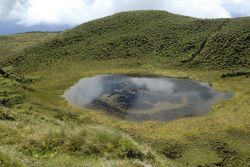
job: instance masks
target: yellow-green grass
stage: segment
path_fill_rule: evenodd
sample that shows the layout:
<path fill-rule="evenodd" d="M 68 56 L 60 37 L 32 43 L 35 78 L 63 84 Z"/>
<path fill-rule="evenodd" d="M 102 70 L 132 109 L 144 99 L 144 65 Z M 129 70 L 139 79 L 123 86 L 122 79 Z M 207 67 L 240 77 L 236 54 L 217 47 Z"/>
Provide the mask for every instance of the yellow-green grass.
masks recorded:
<path fill-rule="evenodd" d="M 39 108 L 39 113 L 31 114 L 35 121 L 37 119 L 39 125 L 46 126 L 47 122 L 54 122 L 55 116 L 52 111 L 56 110 L 63 113 L 57 115 L 61 120 L 60 126 L 63 124 L 73 126 L 78 126 L 83 128 L 87 125 L 101 126 L 110 129 L 116 129 L 130 136 L 138 142 L 148 145 L 160 155 L 172 160 L 176 163 L 194 165 L 198 164 L 203 165 L 207 164 L 210 165 L 221 164 L 227 166 L 233 165 L 244 166 L 249 163 L 250 147 L 250 106 L 249 108 L 250 100 L 250 79 L 245 77 L 220 78 L 223 71 L 206 71 L 190 69 L 168 69 L 153 63 L 146 63 L 137 67 L 137 60 L 129 62 L 125 60 L 121 59 L 119 60 L 84 63 L 69 63 L 66 65 L 56 66 L 48 71 L 44 70 L 31 73 L 29 75 L 42 77 L 42 81 L 29 84 L 28 88 L 35 91 L 25 91 L 25 105 L 21 104 L 14 107 L 20 108 L 24 110 L 28 107 L 31 113 Z M 227 91 L 233 93 L 233 97 L 227 100 L 218 100 L 212 107 L 212 111 L 205 115 L 197 117 L 185 118 L 164 123 L 151 121 L 147 122 L 134 122 L 120 119 L 109 116 L 103 112 L 90 110 L 69 105 L 62 96 L 65 90 L 78 81 L 80 78 L 98 75 L 99 74 L 131 74 L 142 75 L 149 74 L 174 77 L 187 77 L 191 79 L 203 81 L 212 84 L 214 88 L 220 91 Z M 33 122 L 30 117 L 26 120 L 31 123 Z"/>

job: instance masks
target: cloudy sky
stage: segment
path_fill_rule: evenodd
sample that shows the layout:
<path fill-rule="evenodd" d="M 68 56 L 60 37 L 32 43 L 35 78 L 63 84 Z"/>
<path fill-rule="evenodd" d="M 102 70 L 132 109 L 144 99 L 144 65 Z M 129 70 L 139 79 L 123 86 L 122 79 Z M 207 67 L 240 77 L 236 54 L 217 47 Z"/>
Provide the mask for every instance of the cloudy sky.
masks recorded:
<path fill-rule="evenodd" d="M 143 10 L 150 9 L 165 10 L 174 13 L 190 16 L 201 18 L 227 18 L 243 16 L 250 16 L 250 0 L 0 0 L 0 34 L 6 34 L 29 31 L 53 31 L 66 29 L 90 20 L 113 14 L 117 12 L 133 10 Z"/>

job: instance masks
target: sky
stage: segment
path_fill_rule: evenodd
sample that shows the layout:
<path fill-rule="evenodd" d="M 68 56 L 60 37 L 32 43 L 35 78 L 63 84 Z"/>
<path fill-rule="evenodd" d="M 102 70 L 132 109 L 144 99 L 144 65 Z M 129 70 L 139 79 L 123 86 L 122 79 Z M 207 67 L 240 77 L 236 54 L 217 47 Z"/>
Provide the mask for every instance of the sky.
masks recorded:
<path fill-rule="evenodd" d="M 0 34 L 8 34 L 31 31 L 61 31 L 91 20 L 114 14 L 118 12 L 136 10 L 163 10 L 174 13 L 199 18 L 230 18 L 235 17 L 250 16 L 250 0 L 0 0 Z"/>

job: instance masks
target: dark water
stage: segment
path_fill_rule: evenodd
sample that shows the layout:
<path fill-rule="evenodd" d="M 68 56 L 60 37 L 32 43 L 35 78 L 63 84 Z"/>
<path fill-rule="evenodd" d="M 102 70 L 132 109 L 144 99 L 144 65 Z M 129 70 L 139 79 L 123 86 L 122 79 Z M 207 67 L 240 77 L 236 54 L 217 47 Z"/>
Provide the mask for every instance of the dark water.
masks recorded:
<path fill-rule="evenodd" d="M 154 78 L 132 77 L 121 75 L 98 75 L 97 77 L 85 78 L 82 79 L 68 90 L 64 94 L 65 98 L 72 104 L 83 107 L 102 110 L 114 116 L 126 119 L 142 121 L 147 120 L 151 120 L 166 121 L 186 117 L 191 117 L 200 115 L 209 112 L 211 104 L 218 98 L 224 99 L 230 96 L 228 93 L 217 92 L 207 84 L 196 81 L 184 79 L 162 78 Z"/>

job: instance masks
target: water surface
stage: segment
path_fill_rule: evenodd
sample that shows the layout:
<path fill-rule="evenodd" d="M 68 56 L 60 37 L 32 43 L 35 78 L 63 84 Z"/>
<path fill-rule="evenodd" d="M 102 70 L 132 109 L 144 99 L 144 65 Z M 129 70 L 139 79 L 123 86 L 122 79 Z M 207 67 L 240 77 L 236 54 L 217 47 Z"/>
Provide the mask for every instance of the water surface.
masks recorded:
<path fill-rule="evenodd" d="M 98 75 L 98 76 L 82 79 L 66 91 L 64 95 L 67 100 L 72 104 L 82 107 L 103 111 L 114 116 L 126 119 L 142 121 L 147 120 L 151 120 L 166 121 L 186 117 L 191 117 L 201 115 L 209 112 L 212 104 L 218 98 L 224 99 L 229 97 L 228 93 L 217 92 L 206 83 L 185 79 L 164 78 L 132 77 L 124 75 Z"/>

